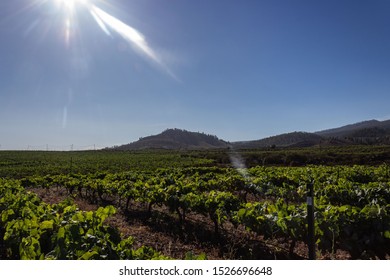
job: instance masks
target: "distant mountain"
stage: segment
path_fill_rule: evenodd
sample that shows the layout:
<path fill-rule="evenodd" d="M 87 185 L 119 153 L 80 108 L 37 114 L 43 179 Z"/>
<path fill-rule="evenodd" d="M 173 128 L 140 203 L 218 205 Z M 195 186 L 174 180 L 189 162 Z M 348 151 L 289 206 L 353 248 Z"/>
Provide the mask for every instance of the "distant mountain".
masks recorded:
<path fill-rule="evenodd" d="M 196 132 L 192 132 L 180 129 L 168 129 L 159 134 L 141 138 L 135 142 L 111 148 L 112 149 L 123 150 L 159 149 L 184 150 L 193 149 L 197 150 L 208 149 L 231 148 L 238 149 L 252 149 L 270 147 L 309 147 L 319 145 L 326 146 L 355 145 L 353 144 L 376 145 L 385 144 L 390 145 L 390 120 L 384 121 L 370 120 L 336 128 L 320 131 L 314 133 L 302 132 L 294 132 L 282 134 L 258 140 L 234 142 L 230 143 L 218 138 L 217 136 Z"/>
<path fill-rule="evenodd" d="M 327 137 L 346 137 L 352 134 L 358 132 L 356 131 L 369 130 L 374 128 L 376 129 L 380 129 L 389 130 L 390 128 L 390 120 L 384 121 L 372 120 L 368 120 L 370 121 L 365 121 L 340 127 L 316 132 L 315 133 L 322 136 Z"/>
<path fill-rule="evenodd" d="M 320 131 L 315 133 L 325 138 L 342 141 L 346 144 L 390 144 L 390 120 L 382 121 L 374 120 L 366 121 L 344 126 L 337 128 Z"/>
<path fill-rule="evenodd" d="M 219 139 L 215 136 L 197 132 L 191 132 L 186 130 L 178 129 L 168 129 L 163 132 L 159 134 L 141 138 L 138 141 L 120 146 L 113 148 L 119 150 L 130 150 L 153 149 L 170 149 L 174 150 L 187 149 L 210 149 L 227 148 L 229 145 L 229 143 Z"/>
<path fill-rule="evenodd" d="M 269 147 L 307 147 L 317 145 L 324 141 L 324 138 L 318 135 L 313 133 L 301 132 L 292 132 L 266 138 L 260 140 L 237 142 L 233 142 L 232 144 L 234 148 L 241 149 L 249 149 Z"/>

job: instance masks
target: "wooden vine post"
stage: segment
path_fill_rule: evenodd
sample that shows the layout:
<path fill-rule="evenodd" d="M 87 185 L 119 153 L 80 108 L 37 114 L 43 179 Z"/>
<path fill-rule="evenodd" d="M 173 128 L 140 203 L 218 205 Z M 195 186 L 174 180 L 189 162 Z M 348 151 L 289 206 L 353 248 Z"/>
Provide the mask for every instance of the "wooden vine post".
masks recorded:
<path fill-rule="evenodd" d="M 314 199 L 313 182 L 310 182 L 307 186 L 307 213 L 308 233 L 308 248 L 309 258 L 310 260 L 314 260 L 316 259 L 315 250 L 315 245 L 314 224 Z"/>

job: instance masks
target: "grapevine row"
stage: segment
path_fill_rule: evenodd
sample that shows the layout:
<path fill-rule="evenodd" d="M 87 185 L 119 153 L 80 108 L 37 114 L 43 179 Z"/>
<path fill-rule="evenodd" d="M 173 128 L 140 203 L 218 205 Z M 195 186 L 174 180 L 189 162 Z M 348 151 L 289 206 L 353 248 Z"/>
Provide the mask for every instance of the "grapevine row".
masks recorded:
<path fill-rule="evenodd" d="M 130 172 L 110 174 L 45 176 L 23 180 L 22 184 L 26 187 L 39 186 L 49 188 L 59 186 L 66 187 L 70 194 L 78 194 L 97 203 L 102 200 L 114 199 L 119 207 L 129 209 L 134 202 L 147 204 L 148 211 L 152 213 L 154 205 L 164 206 L 172 212 L 177 214 L 180 224 L 185 223 L 187 214 L 193 212 L 208 217 L 213 224 L 216 237 L 220 234 L 220 227 L 227 221 L 236 226 L 240 225 L 267 238 L 283 238 L 291 240 L 291 253 L 297 241 L 306 241 L 306 183 L 315 181 L 316 213 L 315 218 L 317 244 L 320 249 L 334 251 L 337 246 L 345 248 L 357 255 L 374 247 L 388 246 L 390 237 L 390 208 L 389 167 L 385 165 L 377 167 L 323 167 L 301 168 L 268 168 L 258 167 L 249 169 L 245 177 L 233 169 L 207 168 L 162 169 L 153 173 L 143 172 Z"/>

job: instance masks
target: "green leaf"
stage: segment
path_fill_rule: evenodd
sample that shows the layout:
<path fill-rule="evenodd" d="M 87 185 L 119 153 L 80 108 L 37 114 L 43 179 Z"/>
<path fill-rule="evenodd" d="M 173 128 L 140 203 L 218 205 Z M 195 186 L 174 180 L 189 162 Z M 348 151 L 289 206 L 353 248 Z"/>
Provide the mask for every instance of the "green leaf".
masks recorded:
<path fill-rule="evenodd" d="M 241 218 L 245 216 L 246 212 L 246 209 L 245 208 L 241 208 L 237 213 L 237 216 Z"/>
<path fill-rule="evenodd" d="M 104 213 L 110 216 L 111 215 L 112 215 L 116 213 L 116 210 L 114 206 L 110 205 L 106 206 L 104 209 Z"/>
<path fill-rule="evenodd" d="M 385 231 L 384 233 L 384 237 L 390 239 L 390 231 Z"/>
<path fill-rule="evenodd" d="M 6 222 L 8 220 L 9 216 L 14 215 L 15 213 L 13 209 L 9 209 L 5 211 L 2 214 L 2 222 Z"/>
<path fill-rule="evenodd" d="M 90 251 L 85 253 L 80 257 L 80 259 L 85 260 L 89 260 L 93 258 L 94 256 L 98 255 L 98 252 L 94 251 Z"/>
<path fill-rule="evenodd" d="M 64 227 L 60 227 L 57 234 L 57 239 L 64 239 L 65 237 L 65 229 Z"/>
<path fill-rule="evenodd" d="M 49 221 L 43 221 L 41 224 L 41 229 L 53 229 L 53 220 Z"/>

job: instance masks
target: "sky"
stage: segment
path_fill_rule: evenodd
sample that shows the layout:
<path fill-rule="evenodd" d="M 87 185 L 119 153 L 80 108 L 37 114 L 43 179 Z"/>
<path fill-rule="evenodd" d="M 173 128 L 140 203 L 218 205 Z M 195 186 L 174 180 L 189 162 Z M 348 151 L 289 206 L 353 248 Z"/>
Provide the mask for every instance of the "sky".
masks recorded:
<path fill-rule="evenodd" d="M 0 150 L 21 149 L 65 150 L 109 147 L 133 142 L 142 137 L 157 134 L 169 128 L 178 128 L 215 135 L 227 141 L 253 140 L 294 131 L 313 132 L 371 119 L 385 120 L 390 118 L 390 0 L 359 1 L 355 0 L 147 0 L 1 0 L 0 5 Z"/>

